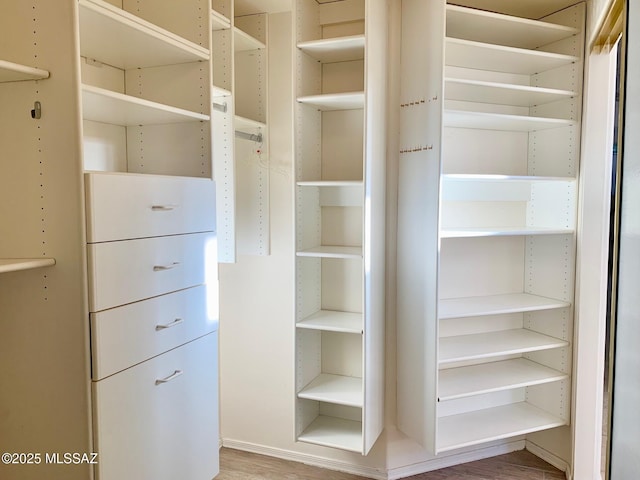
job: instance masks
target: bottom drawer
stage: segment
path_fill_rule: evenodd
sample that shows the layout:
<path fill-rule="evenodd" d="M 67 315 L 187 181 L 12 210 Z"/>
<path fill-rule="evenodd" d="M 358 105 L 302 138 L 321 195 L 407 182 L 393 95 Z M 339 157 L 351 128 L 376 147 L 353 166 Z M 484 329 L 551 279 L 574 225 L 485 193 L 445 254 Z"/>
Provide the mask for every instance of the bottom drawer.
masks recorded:
<path fill-rule="evenodd" d="M 99 460 L 96 470 L 98 480 L 211 480 L 218 472 L 218 446 L 219 442 L 218 413 L 218 333 L 214 332 L 201 338 L 103 380 L 93 383 L 95 439 Z"/>

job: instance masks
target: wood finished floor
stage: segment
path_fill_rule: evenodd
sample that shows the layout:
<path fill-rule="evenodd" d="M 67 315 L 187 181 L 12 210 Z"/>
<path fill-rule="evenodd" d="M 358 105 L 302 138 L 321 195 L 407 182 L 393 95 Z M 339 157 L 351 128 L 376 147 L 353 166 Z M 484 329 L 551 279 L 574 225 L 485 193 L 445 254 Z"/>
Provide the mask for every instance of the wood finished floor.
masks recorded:
<path fill-rule="evenodd" d="M 407 480 L 566 480 L 565 474 L 527 451 L 522 450 L 504 455 L 409 477 Z M 363 480 L 363 477 L 327 470 L 298 463 L 230 449 L 222 448 L 220 456 L 220 474 L 215 480 Z"/>

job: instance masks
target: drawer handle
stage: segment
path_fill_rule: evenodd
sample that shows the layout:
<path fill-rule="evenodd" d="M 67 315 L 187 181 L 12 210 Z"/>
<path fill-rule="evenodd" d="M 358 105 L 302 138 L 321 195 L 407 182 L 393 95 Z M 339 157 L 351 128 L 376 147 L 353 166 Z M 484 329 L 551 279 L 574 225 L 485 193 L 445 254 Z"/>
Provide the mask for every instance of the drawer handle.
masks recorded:
<path fill-rule="evenodd" d="M 163 379 L 158 379 L 155 381 L 155 385 L 157 386 L 162 384 L 167 383 L 175 379 L 183 374 L 183 370 L 175 370 L 174 373 L 167 377 Z"/>
<path fill-rule="evenodd" d="M 179 205 L 174 205 L 168 204 L 170 205 L 153 205 L 151 208 L 152 211 L 170 211 L 174 210 L 179 207 L 177 206 Z"/>
<path fill-rule="evenodd" d="M 181 318 L 176 318 L 173 322 L 166 324 L 159 324 L 155 326 L 156 331 L 158 331 L 171 328 L 181 324 L 185 321 Z"/>
<path fill-rule="evenodd" d="M 180 262 L 173 262 L 173 263 L 166 265 L 157 265 L 153 267 L 153 271 L 164 271 L 173 269 L 180 265 Z"/>

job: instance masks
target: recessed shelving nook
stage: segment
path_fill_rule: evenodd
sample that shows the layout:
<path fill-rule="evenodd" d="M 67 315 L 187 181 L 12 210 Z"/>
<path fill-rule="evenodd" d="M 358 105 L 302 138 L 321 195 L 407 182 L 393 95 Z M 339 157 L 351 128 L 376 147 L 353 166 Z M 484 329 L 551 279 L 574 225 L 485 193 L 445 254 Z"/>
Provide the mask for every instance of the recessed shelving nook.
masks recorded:
<path fill-rule="evenodd" d="M 404 127 L 401 134 L 398 247 L 398 305 L 399 428 L 435 453 L 526 434 L 570 423 L 576 210 L 581 109 L 584 5 L 577 5 L 538 19 L 527 19 L 470 8 L 462 1 L 408 2 L 403 8 L 403 75 L 401 117 Z M 418 51 L 415 44 L 432 44 L 428 55 Z"/>
<path fill-rule="evenodd" d="M 381 432 L 383 404 L 383 369 L 384 213 L 384 141 L 385 136 L 384 91 L 386 36 L 386 2 L 345 0 L 334 2 L 317 2 L 313 0 L 296 0 L 294 4 L 296 51 L 295 165 L 296 185 L 296 439 L 300 441 L 367 454 Z"/>

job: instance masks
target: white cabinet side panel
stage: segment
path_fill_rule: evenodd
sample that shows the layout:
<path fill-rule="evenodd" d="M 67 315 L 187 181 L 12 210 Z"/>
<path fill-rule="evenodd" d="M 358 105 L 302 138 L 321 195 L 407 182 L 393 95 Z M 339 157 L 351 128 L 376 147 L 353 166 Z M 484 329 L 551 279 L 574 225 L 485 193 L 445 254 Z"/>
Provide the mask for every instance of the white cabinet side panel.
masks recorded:
<path fill-rule="evenodd" d="M 426 2 L 413 0 L 404 0 L 402 7 L 402 71 L 401 104 L 409 106 L 401 108 L 400 150 L 408 152 L 400 154 L 398 213 L 398 279 L 397 283 L 398 301 L 397 335 L 398 347 L 398 401 L 397 408 L 399 429 L 432 452 L 436 450 L 437 356 L 438 241 L 439 192 L 441 153 L 445 10 L 445 3 L 441 1 Z"/>

